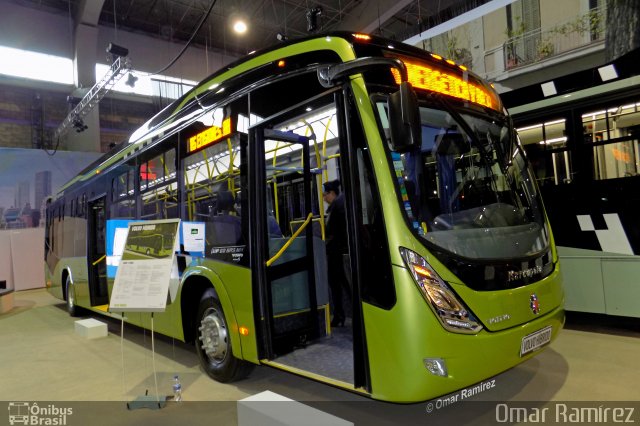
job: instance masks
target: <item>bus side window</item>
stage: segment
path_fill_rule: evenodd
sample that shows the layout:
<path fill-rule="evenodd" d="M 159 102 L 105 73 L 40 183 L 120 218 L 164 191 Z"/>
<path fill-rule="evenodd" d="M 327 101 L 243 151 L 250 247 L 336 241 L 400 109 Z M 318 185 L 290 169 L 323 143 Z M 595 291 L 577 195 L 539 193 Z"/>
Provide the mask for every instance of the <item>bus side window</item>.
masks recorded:
<path fill-rule="evenodd" d="M 114 219 L 116 218 L 125 219 L 134 219 L 136 215 L 135 203 L 134 178 L 135 167 L 131 164 L 127 164 L 125 168 L 114 178 L 113 189 L 113 196 L 112 194 L 113 201 L 110 205 L 110 217 Z"/>
<path fill-rule="evenodd" d="M 185 192 L 183 198 L 185 205 L 184 220 L 205 223 L 205 255 L 211 258 L 245 265 L 249 264 L 249 256 L 244 254 L 248 232 L 248 216 L 244 207 L 247 201 L 246 174 L 246 137 L 240 133 L 239 114 L 247 114 L 247 98 L 240 98 L 231 104 L 216 108 L 208 112 L 202 119 L 206 121 L 210 119 L 214 126 L 198 121 L 181 133 L 181 141 L 187 152 L 182 165 Z M 189 145 L 189 140 L 216 126 L 221 129 L 225 120 L 230 120 L 231 126 L 230 135 L 211 141 L 203 148 L 199 147 L 193 148 Z"/>
<path fill-rule="evenodd" d="M 140 167 L 140 185 L 142 204 L 142 213 L 141 218 L 145 220 L 173 218 L 179 217 L 178 200 L 178 188 L 175 170 L 175 150 L 172 146 L 172 148 L 155 156 L 147 161 L 143 162 Z"/>
<path fill-rule="evenodd" d="M 390 265 L 388 241 L 382 214 L 382 207 L 371 161 L 360 122 L 353 119 L 351 123 L 352 135 L 352 143 L 356 144 L 357 175 L 355 180 L 358 185 L 356 204 L 360 208 L 357 225 L 362 248 L 360 264 L 366 266 L 360 268 L 362 274 L 360 278 L 363 300 L 382 308 L 389 309 L 395 305 L 396 297 Z"/>

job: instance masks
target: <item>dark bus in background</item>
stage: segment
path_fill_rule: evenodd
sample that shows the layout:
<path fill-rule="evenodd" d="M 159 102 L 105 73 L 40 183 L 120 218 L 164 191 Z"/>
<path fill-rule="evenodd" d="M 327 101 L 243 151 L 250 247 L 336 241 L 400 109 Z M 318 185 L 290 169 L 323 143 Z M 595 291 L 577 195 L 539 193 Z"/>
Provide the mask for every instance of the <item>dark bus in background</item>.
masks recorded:
<path fill-rule="evenodd" d="M 640 280 L 640 168 L 640 51 L 636 50 L 602 66 L 559 77 L 552 81 L 525 87 L 502 95 L 534 170 L 553 229 L 563 271 L 567 310 L 640 318 Z M 544 97 L 543 84 L 547 93 L 556 93 Z"/>

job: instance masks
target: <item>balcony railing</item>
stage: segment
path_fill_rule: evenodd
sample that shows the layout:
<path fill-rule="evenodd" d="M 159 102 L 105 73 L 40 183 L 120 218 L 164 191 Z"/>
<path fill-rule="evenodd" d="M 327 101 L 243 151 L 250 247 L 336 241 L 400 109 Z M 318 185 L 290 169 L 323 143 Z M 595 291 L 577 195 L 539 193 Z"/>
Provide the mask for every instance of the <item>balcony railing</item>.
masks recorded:
<path fill-rule="evenodd" d="M 539 28 L 507 39 L 502 46 L 485 52 L 485 71 L 488 78 L 496 77 L 502 72 L 529 65 L 554 56 L 596 43 L 604 40 L 606 26 L 606 7 L 600 7 L 591 10 L 587 13 L 550 28 L 543 30 Z"/>

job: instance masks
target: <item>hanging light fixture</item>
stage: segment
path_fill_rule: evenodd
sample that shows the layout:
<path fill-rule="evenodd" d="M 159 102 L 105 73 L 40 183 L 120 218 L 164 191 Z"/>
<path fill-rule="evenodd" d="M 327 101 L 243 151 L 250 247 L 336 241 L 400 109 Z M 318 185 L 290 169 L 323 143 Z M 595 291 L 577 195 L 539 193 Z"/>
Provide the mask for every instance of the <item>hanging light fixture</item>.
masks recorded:
<path fill-rule="evenodd" d="M 233 30 L 238 34 L 245 34 L 248 28 L 246 23 L 241 19 L 237 19 L 233 24 Z"/>

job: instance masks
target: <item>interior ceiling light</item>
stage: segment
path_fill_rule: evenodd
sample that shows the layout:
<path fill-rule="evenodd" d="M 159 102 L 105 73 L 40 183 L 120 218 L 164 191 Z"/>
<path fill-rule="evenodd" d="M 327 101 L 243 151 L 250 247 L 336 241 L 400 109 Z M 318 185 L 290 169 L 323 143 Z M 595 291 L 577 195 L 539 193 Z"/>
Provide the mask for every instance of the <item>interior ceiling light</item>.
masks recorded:
<path fill-rule="evenodd" d="M 233 25 L 233 29 L 236 33 L 241 34 L 242 34 L 246 33 L 247 29 L 247 24 L 242 20 L 236 20 Z"/>

